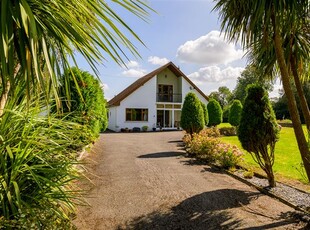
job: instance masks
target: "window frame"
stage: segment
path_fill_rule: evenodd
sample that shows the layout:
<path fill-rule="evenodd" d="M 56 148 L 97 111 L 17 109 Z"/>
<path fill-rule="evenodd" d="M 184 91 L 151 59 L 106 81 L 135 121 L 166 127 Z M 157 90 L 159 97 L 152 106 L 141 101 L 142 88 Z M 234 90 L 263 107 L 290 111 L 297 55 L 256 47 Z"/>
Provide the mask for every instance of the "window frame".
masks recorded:
<path fill-rule="evenodd" d="M 125 121 L 128 122 L 148 122 L 148 108 L 126 108 L 125 111 Z M 133 111 L 136 111 L 137 113 L 135 114 L 139 114 L 138 116 L 136 115 L 136 119 L 134 119 Z M 138 120 L 137 119 L 138 117 L 142 118 Z M 139 113 L 137 112 L 138 109 Z M 130 118 L 128 116 L 129 114 Z"/>

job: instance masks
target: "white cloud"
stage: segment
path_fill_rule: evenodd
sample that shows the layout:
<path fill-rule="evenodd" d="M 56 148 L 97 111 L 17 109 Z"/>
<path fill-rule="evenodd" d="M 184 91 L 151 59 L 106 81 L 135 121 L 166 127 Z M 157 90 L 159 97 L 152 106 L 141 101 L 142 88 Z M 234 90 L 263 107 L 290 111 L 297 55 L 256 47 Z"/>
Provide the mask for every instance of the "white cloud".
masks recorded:
<path fill-rule="evenodd" d="M 122 72 L 123 75 L 130 77 L 141 77 L 145 75 L 146 73 L 146 71 L 142 69 L 138 68 L 139 69 L 129 69 Z"/>
<path fill-rule="evenodd" d="M 131 61 L 133 60 L 130 61 L 125 65 L 129 68 L 138 68 L 139 67 L 139 63 L 136 61 Z"/>
<path fill-rule="evenodd" d="M 204 67 L 199 69 L 199 70 L 188 75 L 189 78 L 199 85 L 209 82 L 216 83 L 214 82 L 220 83 L 222 84 L 226 82 L 226 81 L 233 80 L 235 81 L 240 75 L 244 68 L 238 67 L 228 67 L 224 69 L 221 70 L 219 67 L 215 66 L 211 66 L 207 67 Z"/>
<path fill-rule="evenodd" d="M 208 65 L 213 65 L 224 64 L 226 65 L 231 62 L 242 58 L 245 52 L 241 49 L 238 49 L 235 44 L 225 41 L 223 32 L 222 34 L 218 31 L 211 31 L 206 35 L 199 38 L 195 40 L 188 41 L 179 47 L 177 51 L 177 57 L 181 60 L 185 62 L 195 63 L 199 64 Z"/>
<path fill-rule="evenodd" d="M 123 71 L 122 74 L 128 77 L 141 77 L 145 75 L 147 71 L 141 68 L 139 63 L 132 60 L 125 64 L 127 65 L 123 67 L 123 68 L 127 69 Z"/>
<path fill-rule="evenodd" d="M 154 65 L 164 65 L 168 63 L 170 61 L 166 58 L 160 58 L 156 56 L 151 56 L 148 58 L 148 62 L 149 62 Z"/>

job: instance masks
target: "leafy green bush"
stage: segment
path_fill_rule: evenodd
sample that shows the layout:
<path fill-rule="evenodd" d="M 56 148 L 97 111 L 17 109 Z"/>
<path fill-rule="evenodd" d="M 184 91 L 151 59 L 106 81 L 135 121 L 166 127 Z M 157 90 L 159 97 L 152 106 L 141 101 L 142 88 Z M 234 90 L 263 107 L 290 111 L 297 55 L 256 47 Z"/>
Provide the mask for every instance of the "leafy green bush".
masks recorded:
<path fill-rule="evenodd" d="M 204 119 L 204 114 L 203 110 L 201 106 L 201 103 L 197 96 L 193 93 L 191 92 L 186 95 L 183 105 L 181 115 L 181 127 L 188 133 L 192 135 L 193 133 L 197 133 L 204 128 L 205 124 Z"/>
<path fill-rule="evenodd" d="M 237 131 L 235 127 L 223 127 L 219 129 L 220 134 L 226 136 L 235 136 L 237 135 Z"/>
<path fill-rule="evenodd" d="M 60 96 L 65 99 L 62 102 L 62 111 L 65 115 L 65 119 L 77 122 L 89 128 L 92 135 L 93 135 L 93 139 L 97 138 L 100 132 L 106 130 L 108 122 L 106 107 L 105 108 L 106 102 L 104 98 L 103 91 L 98 80 L 93 76 L 86 71 L 82 71 L 77 68 L 73 68 L 64 74 L 67 76 L 62 78 L 70 80 L 62 82 L 59 91 Z M 69 100 L 65 100 L 69 95 Z"/>
<path fill-rule="evenodd" d="M 74 203 L 79 202 L 80 193 L 73 183 L 79 176 L 76 164 L 76 153 L 67 151 L 70 149 L 79 149 L 84 145 L 74 137 L 85 131 L 81 125 L 68 121 L 60 120 L 52 116 L 48 117 L 42 115 L 42 109 L 45 104 L 39 107 L 37 102 L 28 104 L 23 101 L 17 106 L 12 102 L 7 103 L 5 112 L 0 120 L 0 221 L 0 228 L 10 229 L 68 229 L 71 225 L 68 215 L 74 211 Z"/>
<path fill-rule="evenodd" d="M 209 103 L 207 104 L 207 108 L 209 116 L 209 121 L 208 126 L 215 126 L 221 123 L 222 121 L 222 109 L 219 103 L 214 99 L 210 99 Z"/>
<path fill-rule="evenodd" d="M 253 158 L 266 173 L 268 178 L 269 185 L 272 187 L 276 185 L 275 181 L 272 167 L 274 162 L 274 153 L 275 145 L 278 140 L 279 136 L 279 128 L 272 108 L 267 93 L 262 86 L 258 85 L 252 85 L 248 88 L 248 92 L 245 100 L 240 123 L 238 131 L 238 137 L 241 143 L 243 148 L 251 154 Z"/>
<path fill-rule="evenodd" d="M 228 118 L 229 123 L 233 126 L 239 126 L 241 117 L 242 109 L 242 103 L 238 100 L 234 100 L 233 103 L 230 108 L 229 113 L 229 120 Z"/>
<path fill-rule="evenodd" d="M 204 114 L 204 118 L 205 126 L 207 126 L 209 122 L 209 119 L 208 112 L 206 104 L 205 105 L 202 101 L 201 104 Z"/>

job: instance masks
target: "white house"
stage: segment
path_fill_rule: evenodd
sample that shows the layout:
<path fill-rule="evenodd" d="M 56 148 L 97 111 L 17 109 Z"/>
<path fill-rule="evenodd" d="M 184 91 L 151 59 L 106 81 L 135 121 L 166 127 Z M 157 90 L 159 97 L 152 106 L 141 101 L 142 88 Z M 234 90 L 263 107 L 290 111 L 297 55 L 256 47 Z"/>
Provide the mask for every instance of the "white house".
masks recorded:
<path fill-rule="evenodd" d="M 119 131 L 126 128 L 131 129 L 135 127 L 143 128 L 143 126 L 147 126 L 149 131 L 154 128 L 173 129 L 180 128 L 180 123 L 182 104 L 187 93 L 191 91 L 195 93 L 202 102 L 207 104 L 208 98 L 181 70 L 171 62 L 170 62 L 165 65 L 140 78 L 113 98 L 108 102 L 109 110 L 109 122 L 108 129 L 115 131 Z"/>

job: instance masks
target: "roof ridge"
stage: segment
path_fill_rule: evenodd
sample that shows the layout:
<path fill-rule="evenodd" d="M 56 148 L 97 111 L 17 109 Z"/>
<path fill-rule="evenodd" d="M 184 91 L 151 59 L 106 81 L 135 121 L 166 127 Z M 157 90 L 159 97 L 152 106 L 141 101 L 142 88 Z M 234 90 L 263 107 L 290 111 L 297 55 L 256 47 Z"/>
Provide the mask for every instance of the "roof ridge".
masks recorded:
<path fill-rule="evenodd" d="M 110 106 L 116 106 L 120 105 L 120 102 L 124 99 L 151 79 L 156 75 L 166 68 L 170 66 L 175 70 L 179 72 L 181 76 L 185 78 L 206 100 L 209 100 L 207 96 L 187 77 L 174 63 L 170 61 L 166 64 L 158 68 L 138 79 L 118 94 L 108 102 L 109 107 Z"/>

